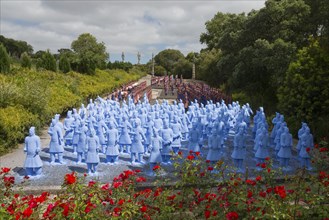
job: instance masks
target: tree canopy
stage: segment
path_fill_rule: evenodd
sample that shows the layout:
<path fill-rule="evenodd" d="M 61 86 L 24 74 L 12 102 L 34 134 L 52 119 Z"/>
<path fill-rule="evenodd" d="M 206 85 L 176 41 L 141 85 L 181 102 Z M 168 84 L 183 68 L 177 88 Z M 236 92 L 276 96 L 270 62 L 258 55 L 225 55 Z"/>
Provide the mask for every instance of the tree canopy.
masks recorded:
<path fill-rule="evenodd" d="M 73 61 L 75 67 L 78 72 L 90 74 L 94 74 L 96 68 L 102 68 L 106 67 L 107 60 L 109 55 L 106 51 L 106 49 L 104 42 L 98 43 L 95 37 L 89 33 L 85 33 L 80 35 L 77 39 L 72 42 L 71 47 L 75 54 L 75 58 Z"/>

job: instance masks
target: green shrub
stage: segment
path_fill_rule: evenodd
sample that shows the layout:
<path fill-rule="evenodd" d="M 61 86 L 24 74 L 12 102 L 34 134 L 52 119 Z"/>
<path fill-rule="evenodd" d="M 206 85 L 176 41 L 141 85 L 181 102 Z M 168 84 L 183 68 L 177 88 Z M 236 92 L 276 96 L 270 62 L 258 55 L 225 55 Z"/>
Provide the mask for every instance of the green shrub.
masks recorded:
<path fill-rule="evenodd" d="M 71 71 L 71 66 L 69 61 L 66 55 L 62 55 L 60 58 L 59 63 L 59 70 L 64 73 L 69 73 L 67 72 Z"/>
<path fill-rule="evenodd" d="M 37 116 L 32 114 L 21 106 L 10 106 L 5 108 L 0 108 L 0 154 L 7 152 L 15 148 L 18 143 L 23 141 L 25 137 L 30 126 L 41 127 Z"/>
<path fill-rule="evenodd" d="M 32 63 L 31 58 L 25 51 L 21 56 L 21 67 L 31 69 Z"/>
<path fill-rule="evenodd" d="M 10 59 L 8 54 L 5 48 L 1 43 L 0 45 L 0 73 L 8 73 L 10 70 Z"/>

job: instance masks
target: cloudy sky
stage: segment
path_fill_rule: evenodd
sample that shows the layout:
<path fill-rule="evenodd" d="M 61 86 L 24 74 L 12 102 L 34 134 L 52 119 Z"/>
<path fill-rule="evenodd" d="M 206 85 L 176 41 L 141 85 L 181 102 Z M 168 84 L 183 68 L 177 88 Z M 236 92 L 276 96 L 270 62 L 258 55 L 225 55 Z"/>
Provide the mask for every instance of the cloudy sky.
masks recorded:
<path fill-rule="evenodd" d="M 55 54 L 59 48 L 70 48 L 71 43 L 81 34 L 88 32 L 95 36 L 97 40 L 104 42 L 110 55 L 110 61 L 121 60 L 121 54 L 124 50 L 126 60 L 133 63 L 137 62 L 137 52 L 140 51 L 142 64 L 146 62 L 151 58 L 152 53 L 156 54 L 163 49 L 171 48 L 181 50 L 185 55 L 193 50 L 199 52 L 203 46 L 199 42 L 200 33 L 205 32 L 205 22 L 212 18 L 218 11 L 235 13 L 248 12 L 253 9 L 258 9 L 264 6 L 265 0 L 180 0 L 173 1 L 161 0 L 79 0 L 0 0 L 0 33 L 6 37 L 26 41 L 33 46 L 34 51 L 50 49 Z"/>

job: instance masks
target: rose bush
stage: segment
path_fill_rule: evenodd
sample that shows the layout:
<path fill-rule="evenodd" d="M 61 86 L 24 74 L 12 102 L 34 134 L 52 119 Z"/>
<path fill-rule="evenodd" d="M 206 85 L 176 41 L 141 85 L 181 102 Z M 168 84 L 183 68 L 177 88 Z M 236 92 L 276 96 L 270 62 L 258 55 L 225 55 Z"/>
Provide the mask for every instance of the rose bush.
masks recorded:
<path fill-rule="evenodd" d="M 328 151 L 322 148 L 329 148 L 326 141 L 310 149 L 314 159 L 315 172 L 309 172 L 303 169 L 298 170 L 294 176 L 285 176 L 275 169 L 271 169 L 272 163 L 270 158 L 258 166 L 262 168 L 259 172 L 252 175 L 246 173 L 244 177 L 234 172 L 221 161 L 214 163 L 204 160 L 199 152 L 191 152 L 186 155 L 180 152 L 173 160 L 173 176 L 169 174 L 168 168 L 157 165 L 152 170 L 157 174 L 152 184 L 145 183 L 148 181 L 141 170 L 127 170 L 113 179 L 112 183 L 102 184 L 96 181 L 90 181 L 86 183 L 85 175 L 79 175 L 73 172 L 65 175 L 62 191 L 55 195 L 44 192 L 40 195 L 27 195 L 23 193 L 17 194 L 13 190 L 15 180 L 9 168 L 1 168 L 0 199 L 0 219 L 225 219 L 229 220 L 246 219 L 329 219 L 329 174 L 326 169 L 328 165 L 327 161 Z M 161 175 L 167 171 L 168 175 Z"/>

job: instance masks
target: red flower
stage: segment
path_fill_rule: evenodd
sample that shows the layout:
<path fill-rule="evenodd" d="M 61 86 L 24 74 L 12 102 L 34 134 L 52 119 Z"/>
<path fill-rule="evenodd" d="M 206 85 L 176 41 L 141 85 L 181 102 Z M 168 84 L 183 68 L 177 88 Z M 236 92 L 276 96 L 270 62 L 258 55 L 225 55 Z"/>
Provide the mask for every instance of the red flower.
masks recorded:
<path fill-rule="evenodd" d="M 252 180 L 248 179 L 247 178 L 246 183 L 253 186 L 256 185 L 256 182 Z"/>
<path fill-rule="evenodd" d="M 141 212 L 146 212 L 147 210 L 147 206 L 142 206 L 140 209 Z"/>
<path fill-rule="evenodd" d="M 146 178 L 142 177 L 138 177 L 136 180 L 136 182 L 146 182 Z"/>
<path fill-rule="evenodd" d="M 328 150 L 328 148 L 323 147 L 319 149 L 319 152 L 327 152 Z"/>
<path fill-rule="evenodd" d="M 153 168 L 154 171 L 160 169 L 160 166 L 159 165 L 155 165 Z"/>
<path fill-rule="evenodd" d="M 214 168 L 210 166 L 206 169 L 208 169 L 208 171 L 212 171 Z"/>
<path fill-rule="evenodd" d="M 265 160 L 268 161 L 270 160 L 270 157 L 266 157 Z"/>
<path fill-rule="evenodd" d="M 266 196 L 267 195 L 265 191 L 260 191 L 259 194 L 259 196 L 265 198 Z"/>
<path fill-rule="evenodd" d="M 123 205 L 125 201 L 124 199 L 120 199 L 118 202 L 118 205 Z"/>
<path fill-rule="evenodd" d="M 33 211 L 29 206 L 28 208 L 26 208 L 23 212 L 23 216 L 26 217 L 30 217 L 32 215 Z"/>
<path fill-rule="evenodd" d="M 121 182 L 114 182 L 113 185 L 114 188 L 117 188 L 123 185 L 123 183 Z"/>
<path fill-rule="evenodd" d="M 326 178 L 326 172 L 322 171 L 320 171 L 319 174 L 319 179 L 321 180 L 325 178 Z"/>
<path fill-rule="evenodd" d="M 138 169 L 135 170 L 136 173 L 140 173 L 142 171 Z"/>
<path fill-rule="evenodd" d="M 314 144 L 314 147 L 317 148 L 320 146 L 318 144 Z"/>
<path fill-rule="evenodd" d="M 226 219 L 229 220 L 237 220 L 238 218 L 238 213 L 237 213 L 233 211 L 226 214 Z"/>
<path fill-rule="evenodd" d="M 180 151 L 179 150 L 178 155 L 182 155 L 182 151 Z"/>
<path fill-rule="evenodd" d="M 76 181 L 76 177 L 74 172 L 70 173 L 72 174 L 66 174 L 65 177 L 65 183 L 69 185 L 74 184 Z"/>
<path fill-rule="evenodd" d="M 9 172 L 11 169 L 7 167 L 3 167 L 2 169 L 1 167 L 1 171 L 0 174 L 4 174 Z"/>
<path fill-rule="evenodd" d="M 270 167 L 269 169 L 268 167 L 267 172 L 270 173 L 271 171 Z"/>
<path fill-rule="evenodd" d="M 269 193 L 271 193 L 273 189 L 271 188 L 267 188 L 266 192 Z"/>
<path fill-rule="evenodd" d="M 91 180 L 90 182 L 89 180 L 88 187 L 91 187 L 97 183 L 95 181 Z"/>
<path fill-rule="evenodd" d="M 23 177 L 25 178 L 23 179 L 28 180 L 30 177 L 26 175 L 26 176 Z"/>
<path fill-rule="evenodd" d="M 218 212 L 217 210 L 214 210 L 212 214 L 213 216 L 217 216 Z"/>
<path fill-rule="evenodd" d="M 210 160 L 206 160 L 206 163 L 210 163 Z"/>
<path fill-rule="evenodd" d="M 276 186 L 274 190 L 276 194 L 280 196 L 281 198 L 285 198 L 286 196 L 286 191 L 284 186 Z"/>
<path fill-rule="evenodd" d="M 200 155 L 200 152 L 195 152 L 195 155 L 198 156 Z"/>
<path fill-rule="evenodd" d="M 194 152 L 191 150 L 190 149 L 189 154 L 192 154 Z"/>
<path fill-rule="evenodd" d="M 206 219 L 208 219 L 210 217 L 211 213 L 209 210 L 205 210 L 204 214 Z"/>
<path fill-rule="evenodd" d="M 261 179 L 261 176 L 257 176 L 256 179 L 256 181 L 261 181 L 262 177 Z"/>
<path fill-rule="evenodd" d="M 167 199 L 169 201 L 173 201 L 175 199 L 176 195 L 175 194 L 171 196 L 168 196 Z"/>
<path fill-rule="evenodd" d="M 248 190 L 248 192 L 247 197 L 250 198 L 254 195 L 253 194 L 252 191 Z"/>
<path fill-rule="evenodd" d="M 309 147 L 307 147 L 306 150 L 306 152 L 310 152 L 311 148 Z"/>
<path fill-rule="evenodd" d="M 195 157 L 192 155 L 188 155 L 187 158 L 189 160 L 193 160 Z"/>
<path fill-rule="evenodd" d="M 264 163 L 263 162 L 260 166 L 262 167 L 260 168 L 266 168 L 266 164 Z"/>
<path fill-rule="evenodd" d="M 201 177 L 205 176 L 205 172 L 201 172 L 200 175 Z"/>
<path fill-rule="evenodd" d="M 9 186 L 15 183 L 15 178 L 13 176 L 9 176 L 8 178 L 8 176 L 4 176 L 3 179 L 3 180 L 5 184 L 5 186 Z"/>

